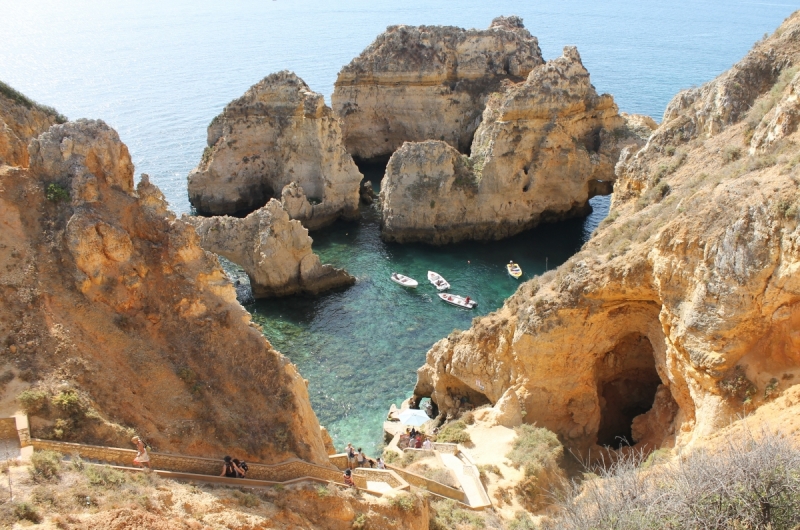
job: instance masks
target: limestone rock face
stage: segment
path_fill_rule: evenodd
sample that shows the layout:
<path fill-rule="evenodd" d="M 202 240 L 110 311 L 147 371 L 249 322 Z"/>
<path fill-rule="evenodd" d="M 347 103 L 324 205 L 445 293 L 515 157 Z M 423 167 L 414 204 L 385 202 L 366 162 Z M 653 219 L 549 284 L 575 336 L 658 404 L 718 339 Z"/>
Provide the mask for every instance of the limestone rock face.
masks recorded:
<path fill-rule="evenodd" d="M 280 198 L 284 187 L 294 182 L 314 204 L 297 218 L 312 230 L 339 218 L 357 216 L 359 186 L 362 177 L 350 156 L 344 150 L 339 123 L 325 103 L 322 95 L 311 91 L 303 81 L 291 72 L 283 71 L 268 76 L 252 87 L 240 98 L 232 102 L 213 120 L 208 129 L 208 145 L 199 164 L 189 175 L 188 188 L 191 204 L 202 214 L 219 215 L 251 212 L 266 204 L 270 198 Z"/>
<path fill-rule="evenodd" d="M 0 165 L 5 164 L 13 166 L 28 167 L 28 145 L 30 141 L 56 123 L 63 123 L 66 119 L 53 109 L 39 105 L 6 85 L 0 81 Z"/>
<path fill-rule="evenodd" d="M 487 96 L 500 88 L 504 80 L 521 81 L 537 66 L 543 62 L 537 40 L 523 26 L 520 17 L 495 18 L 488 30 L 463 29 L 447 26 L 391 26 L 339 73 L 332 98 L 332 108 L 341 119 L 346 148 L 355 158 L 368 159 L 389 156 L 406 141 L 441 140 L 464 152 L 469 148 L 473 134 L 480 122 Z"/>
<path fill-rule="evenodd" d="M 678 143 L 673 151 L 657 143 L 658 138 L 676 138 L 686 121 L 665 120 L 642 149 L 624 164 L 623 184 L 636 180 L 644 186 L 627 186 L 625 197 L 615 197 L 610 215 L 582 250 L 558 269 L 523 284 L 499 311 L 477 320 L 467 332 L 455 332 L 432 347 L 418 373 L 415 397 L 431 396 L 445 414 L 458 409 L 457 397 L 466 396 L 471 405 L 496 404 L 513 388 L 523 405 L 524 421 L 551 429 L 573 448 L 598 451 L 594 444 L 616 446 L 620 437 L 650 447 L 691 444 L 725 426 L 739 414 L 759 408 L 797 384 L 800 373 L 800 339 L 796 330 L 800 321 L 800 192 L 797 187 L 800 133 L 796 131 L 748 156 L 752 128 L 743 117 L 702 141 Z M 793 15 L 776 34 L 793 35 L 791 44 L 779 38 L 774 42 L 788 50 L 800 39 L 799 14 Z M 753 105 L 788 92 L 767 86 Z M 730 108 L 740 108 L 742 101 L 731 101 Z M 765 55 L 781 52 L 764 48 Z M 734 147 L 740 158 L 729 156 Z"/>
<path fill-rule="evenodd" d="M 44 393 L 74 392 L 79 399 L 79 410 L 57 432 L 33 417 L 34 434 L 88 443 L 128 447 L 132 431 L 142 435 L 160 451 L 208 456 L 229 453 L 267 462 L 282 461 L 293 456 L 320 463 L 327 463 L 327 454 L 303 379 L 283 356 L 275 351 L 250 321 L 250 315 L 236 302 L 235 292 L 215 257 L 201 248 L 194 227 L 174 217 L 159 190 L 145 177 L 133 188 L 133 167 L 128 151 L 115 132 L 101 121 L 82 120 L 54 126 L 30 143 L 31 168 L 0 167 L 0 346 L 6 361 Z"/>
<path fill-rule="evenodd" d="M 490 97 L 472 144 L 471 157 L 466 157 L 442 141 L 406 143 L 391 157 L 382 186 L 382 234 L 385 239 L 399 242 L 420 241 L 435 244 L 450 243 L 466 239 L 487 240 L 504 238 L 533 227 L 541 221 L 563 218 L 587 212 L 589 199 L 600 189 L 597 183 L 613 183 L 615 165 L 623 145 L 641 145 L 643 140 L 627 127 L 610 95 L 597 95 L 575 47 L 566 47 L 563 56 L 533 70 L 526 81 Z"/>
<path fill-rule="evenodd" d="M 272 199 L 268 204 L 242 219 L 226 216 L 206 218 L 183 216 L 182 220 L 194 226 L 200 238 L 200 244 L 205 249 L 220 255 L 242 266 L 249 276 L 254 298 L 283 296 L 300 293 L 315 294 L 328 290 L 354 284 L 356 279 L 345 271 L 328 265 L 322 265 L 318 256 L 311 249 L 312 240 L 308 235 L 308 230 L 295 220 L 290 220 L 289 216 L 278 201 Z"/>

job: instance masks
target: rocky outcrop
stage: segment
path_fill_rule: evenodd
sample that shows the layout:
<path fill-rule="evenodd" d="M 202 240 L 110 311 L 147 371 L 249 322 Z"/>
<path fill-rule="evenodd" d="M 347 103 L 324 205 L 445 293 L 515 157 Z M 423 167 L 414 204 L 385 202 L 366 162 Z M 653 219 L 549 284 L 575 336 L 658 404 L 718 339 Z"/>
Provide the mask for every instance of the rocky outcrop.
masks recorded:
<path fill-rule="evenodd" d="M 797 383 L 800 372 L 800 339 L 796 330 L 800 321 L 800 193 L 795 182 L 800 171 L 797 130 L 750 157 L 746 148 L 753 130 L 745 118 L 729 124 L 708 139 L 665 147 L 654 142 L 654 138 L 678 138 L 682 127 L 698 117 L 684 116 L 688 121 L 665 120 L 644 149 L 621 163 L 625 196 L 615 196 L 612 211 L 583 249 L 558 269 L 523 284 L 498 312 L 477 320 L 467 332 L 455 332 L 432 347 L 418 375 L 415 397 L 431 396 L 444 413 L 458 413 L 462 395 L 471 405 L 497 404 L 512 387 L 522 403 L 524 421 L 552 429 L 571 447 L 586 450 L 597 444 L 617 447 L 620 437 L 650 447 L 690 444 L 718 430 L 737 416 L 762 406 Z M 800 16 L 794 14 L 776 33 L 773 42 L 778 49 L 761 49 L 766 56 L 779 55 L 800 41 Z M 772 87 L 766 82 L 754 106 L 771 97 Z M 729 108 L 738 108 L 744 103 L 732 100 Z M 629 186 L 631 179 L 645 185 Z"/>
<path fill-rule="evenodd" d="M 318 228 L 340 217 L 355 217 L 358 211 L 359 187 L 362 177 L 350 156 L 344 150 L 339 123 L 325 103 L 322 95 L 311 91 L 303 81 L 291 72 L 284 71 L 268 76 L 252 87 L 240 98 L 230 103 L 209 125 L 207 147 L 199 164 L 188 176 L 189 200 L 199 213 L 213 215 L 249 213 L 263 206 L 272 198 L 281 198 L 287 185 L 299 188 L 307 199 L 307 207 L 301 210 L 289 209 L 307 228 Z"/>
<path fill-rule="evenodd" d="M 543 220 L 554 220 L 585 213 L 589 210 L 588 201 L 604 184 L 613 184 L 615 164 L 624 145 L 641 146 L 643 142 L 619 114 L 611 95 L 597 95 L 575 47 L 566 47 L 563 56 L 533 70 L 526 81 L 490 98 L 473 141 L 469 158 L 442 141 L 406 143 L 391 158 L 381 185 L 382 211 L 382 236 L 387 240 L 400 242 L 421 241 L 434 244 L 443 244 L 468 239 L 487 240 L 504 238 L 533 227 Z"/>
<path fill-rule="evenodd" d="M 134 188 L 133 167 L 128 151 L 115 132 L 101 121 L 82 120 L 54 126 L 30 143 L 30 168 L 0 167 L 0 341 L 5 365 L 21 380 L 34 385 L 31 399 L 22 402 L 30 412 L 34 435 L 98 444 L 128 447 L 132 432 L 142 435 L 160 451 L 208 456 L 232 453 L 269 463 L 295 456 L 318 463 L 327 463 L 326 451 L 304 381 L 290 362 L 272 348 L 235 299 L 235 292 L 215 257 L 201 248 L 194 228 L 171 214 L 162 195 L 145 175 Z"/>
<path fill-rule="evenodd" d="M 0 81 L 0 165 L 5 164 L 13 166 L 27 167 L 29 163 L 28 146 L 29 142 L 54 124 L 66 122 L 66 118 L 53 109 L 36 103 L 4 83 Z"/>
<path fill-rule="evenodd" d="M 469 148 L 489 94 L 499 89 L 505 80 L 517 82 L 525 79 L 529 72 L 543 62 L 537 40 L 523 26 L 520 17 L 497 17 L 487 30 L 464 29 L 447 26 L 391 26 L 339 73 L 332 98 L 333 109 L 341 119 L 347 152 L 361 159 L 388 157 L 406 141 L 441 140 L 463 152 Z"/>
<path fill-rule="evenodd" d="M 183 216 L 182 220 L 194 226 L 200 238 L 200 245 L 205 249 L 220 255 L 241 266 L 249 276 L 253 295 L 257 298 L 284 296 L 298 293 L 315 295 L 328 290 L 353 285 L 356 279 L 343 270 L 321 264 L 319 257 L 311 249 L 312 240 L 308 235 L 308 230 L 295 220 L 291 220 L 279 202 L 271 200 L 268 204 L 242 219 L 226 216 L 206 218 Z"/>

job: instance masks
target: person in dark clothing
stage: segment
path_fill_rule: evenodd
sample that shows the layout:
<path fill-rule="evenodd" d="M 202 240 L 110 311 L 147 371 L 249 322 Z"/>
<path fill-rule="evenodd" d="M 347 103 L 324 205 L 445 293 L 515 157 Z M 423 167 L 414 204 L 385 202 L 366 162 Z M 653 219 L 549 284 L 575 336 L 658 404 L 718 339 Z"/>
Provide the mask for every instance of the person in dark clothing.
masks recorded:
<path fill-rule="evenodd" d="M 224 458 L 224 463 L 222 471 L 220 477 L 237 478 L 237 467 L 234 463 L 231 457 L 226 455 Z"/>

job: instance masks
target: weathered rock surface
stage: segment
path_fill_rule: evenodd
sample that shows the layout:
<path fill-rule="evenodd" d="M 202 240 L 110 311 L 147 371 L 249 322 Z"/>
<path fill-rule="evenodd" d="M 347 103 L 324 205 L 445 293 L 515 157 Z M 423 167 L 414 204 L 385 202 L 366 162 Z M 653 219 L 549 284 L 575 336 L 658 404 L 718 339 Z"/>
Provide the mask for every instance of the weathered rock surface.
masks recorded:
<path fill-rule="evenodd" d="M 389 156 L 406 141 L 441 140 L 464 152 L 469 148 L 489 94 L 499 89 L 504 80 L 522 81 L 532 69 L 543 63 L 537 39 L 524 28 L 519 17 L 497 17 L 487 30 L 464 29 L 448 26 L 391 26 L 339 73 L 332 98 L 332 108 L 341 119 L 346 148 L 355 158 L 368 159 Z"/>
<path fill-rule="evenodd" d="M 309 200 L 308 207 L 301 210 L 287 209 L 308 228 L 318 228 L 339 218 L 357 216 L 359 188 L 362 177 L 349 154 L 345 152 L 339 123 L 325 103 L 322 95 L 311 91 L 303 81 L 291 72 L 283 71 L 268 76 L 252 87 L 240 98 L 231 102 L 208 127 L 208 145 L 199 164 L 188 176 L 189 200 L 199 213 L 214 215 L 249 213 L 263 206 L 272 198 L 281 198 L 285 186 L 295 183 Z"/>
<path fill-rule="evenodd" d="M 278 201 L 273 200 L 243 219 L 225 216 L 207 218 L 183 216 L 182 220 L 194 226 L 200 238 L 200 245 L 206 250 L 218 254 L 243 267 L 249 277 L 254 298 L 283 296 L 300 293 L 315 295 L 328 290 L 355 284 L 355 278 L 342 269 L 337 269 L 329 265 L 322 265 L 318 256 L 311 250 L 312 240 L 308 235 L 308 230 L 295 220 L 290 220 L 289 216 Z"/>
<path fill-rule="evenodd" d="M 129 152 L 113 130 L 101 121 L 82 120 L 54 126 L 30 144 L 30 168 L 0 167 L 0 346 L 6 366 L 46 396 L 71 395 L 77 398 L 65 417 L 56 401 L 32 412 L 34 435 L 127 447 L 135 430 L 161 451 L 208 456 L 232 453 L 269 463 L 295 456 L 322 464 L 328 460 L 317 419 L 310 405 L 306 385 L 292 364 L 272 347 L 250 321 L 250 315 L 235 301 L 235 292 L 215 257 L 201 248 L 194 228 L 171 214 L 161 193 L 145 176 L 135 189 Z"/>
<path fill-rule="evenodd" d="M 687 114 L 679 121 L 665 119 L 646 147 L 622 164 L 625 195 L 615 196 L 611 214 L 581 251 L 558 269 L 525 283 L 497 312 L 478 320 L 467 332 L 455 332 L 432 347 L 418 375 L 415 397 L 430 395 L 444 413 L 458 410 L 457 397 L 466 396 L 471 404 L 497 403 L 511 387 L 523 402 L 524 421 L 550 428 L 572 447 L 587 449 L 597 444 L 616 446 L 619 436 L 651 446 L 689 444 L 718 430 L 742 413 L 759 407 L 796 384 L 800 369 L 800 244 L 800 194 L 796 183 L 800 176 L 797 130 L 753 156 L 746 156 L 752 130 L 747 120 L 731 121 L 709 139 L 686 142 L 680 132 L 686 123 L 700 123 L 704 117 Z M 800 37 L 800 15 L 795 13 L 760 50 L 767 58 L 795 49 Z M 771 97 L 772 85 L 753 77 L 752 86 L 762 86 L 756 105 Z M 752 66 L 751 55 L 721 80 Z M 653 142 L 660 137 L 677 139 L 671 146 Z M 753 69 L 775 81 L 772 69 Z M 730 109 L 741 108 L 743 101 L 729 101 Z M 631 179 L 644 185 L 629 186 Z"/>
<path fill-rule="evenodd" d="M 566 47 L 563 56 L 534 69 L 525 82 L 508 88 L 505 93 L 492 95 L 483 114 L 483 121 L 475 134 L 469 158 L 444 142 L 432 141 L 405 144 L 391 157 L 381 186 L 382 210 L 382 236 L 388 240 L 401 242 L 420 241 L 440 245 L 467 239 L 486 240 L 505 238 L 531 228 L 542 221 L 560 219 L 588 212 L 588 199 L 614 181 L 614 168 L 623 145 L 641 146 L 643 142 L 619 114 L 611 95 L 597 95 L 575 47 Z M 641 130 L 643 120 L 636 116 L 636 126 Z"/>
<path fill-rule="evenodd" d="M 0 165 L 7 164 L 12 166 L 27 167 L 29 163 L 28 145 L 31 140 L 48 129 L 52 125 L 66 121 L 64 117 L 51 108 L 40 105 L 19 93 L 4 83 L 0 82 Z"/>

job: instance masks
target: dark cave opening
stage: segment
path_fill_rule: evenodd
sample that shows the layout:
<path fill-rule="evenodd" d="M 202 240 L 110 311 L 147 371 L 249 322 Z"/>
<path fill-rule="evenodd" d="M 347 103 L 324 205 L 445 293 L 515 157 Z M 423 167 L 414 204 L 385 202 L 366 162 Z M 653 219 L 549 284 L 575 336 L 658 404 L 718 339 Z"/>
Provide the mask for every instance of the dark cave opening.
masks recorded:
<path fill-rule="evenodd" d="M 598 361 L 598 394 L 601 410 L 601 419 L 597 435 L 597 444 L 615 449 L 628 445 L 632 445 L 637 441 L 632 438 L 632 425 L 634 418 L 649 411 L 652 407 L 661 380 L 656 369 L 652 345 L 645 335 L 634 333 L 624 337 L 616 346 Z"/>

